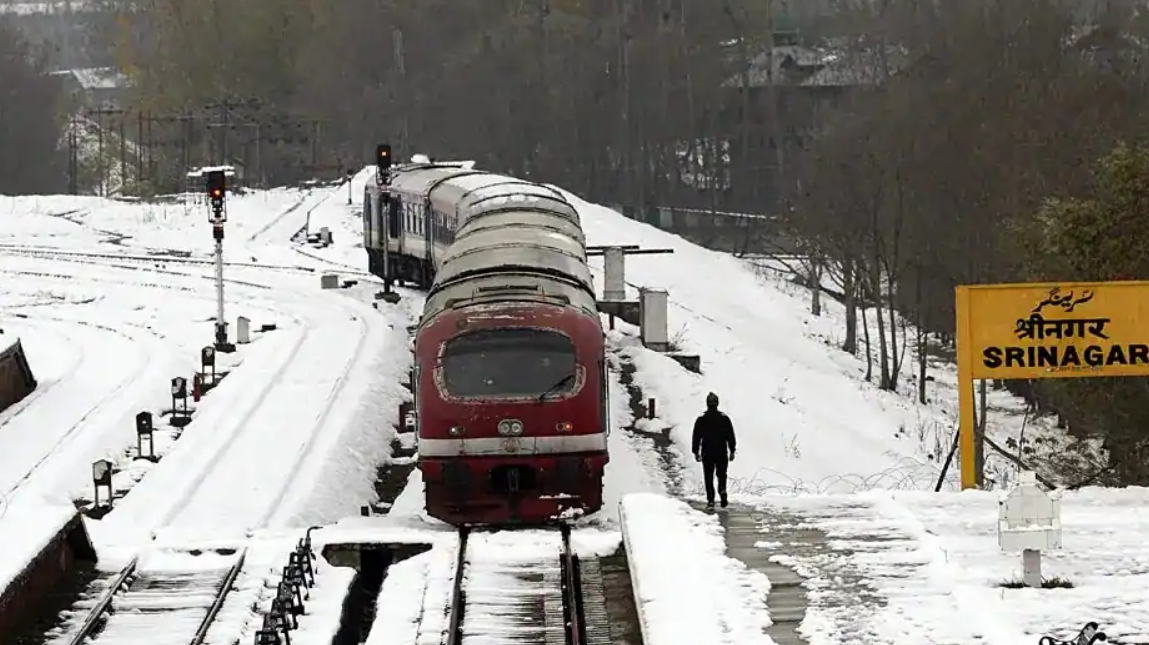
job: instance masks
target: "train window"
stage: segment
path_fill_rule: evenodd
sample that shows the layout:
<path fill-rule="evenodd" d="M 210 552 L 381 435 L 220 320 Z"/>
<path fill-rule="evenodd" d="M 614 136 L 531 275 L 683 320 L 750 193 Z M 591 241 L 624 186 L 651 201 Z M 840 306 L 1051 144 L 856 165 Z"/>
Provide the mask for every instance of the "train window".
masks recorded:
<path fill-rule="evenodd" d="M 364 245 L 371 245 L 371 233 L 373 220 L 372 215 L 370 194 L 365 191 L 364 196 L 362 210 L 362 214 L 364 230 Z"/>
<path fill-rule="evenodd" d="M 401 201 L 397 198 L 393 198 L 389 205 L 388 214 L 388 224 L 387 222 L 388 233 L 391 238 L 398 238 L 400 234 L 400 224 L 401 220 L 400 215 Z"/>
<path fill-rule="evenodd" d="M 460 335 L 448 341 L 443 351 L 442 366 L 442 380 L 446 394 L 458 397 L 507 398 L 536 397 L 548 394 L 558 398 L 572 391 L 577 381 L 575 348 L 570 338 L 558 332 L 527 328 L 504 328 L 489 330 L 479 330 Z"/>

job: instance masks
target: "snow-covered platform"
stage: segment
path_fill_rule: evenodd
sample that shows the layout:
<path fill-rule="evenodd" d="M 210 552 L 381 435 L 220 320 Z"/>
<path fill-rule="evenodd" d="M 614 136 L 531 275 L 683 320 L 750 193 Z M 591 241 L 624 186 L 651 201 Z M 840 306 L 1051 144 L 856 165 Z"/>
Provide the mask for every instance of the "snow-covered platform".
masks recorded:
<path fill-rule="evenodd" d="M 36 388 L 37 384 L 25 354 L 22 344 L 17 336 L 0 331 L 0 412 L 4 411 L 25 398 Z"/>
<path fill-rule="evenodd" d="M 52 504 L 40 499 L 7 499 L 0 495 L 0 517 L 7 513 L 19 514 L 25 521 L 0 523 L 0 611 L 0 633 L 9 633 L 23 617 L 22 612 L 39 602 L 68 572 L 77 560 L 94 561 L 96 554 L 83 525 L 83 521 L 72 505 Z"/>
<path fill-rule="evenodd" d="M 1149 546 L 1144 537 L 1149 529 L 1149 488 L 1130 489 L 1089 489 L 1065 494 L 1060 505 L 1064 548 L 1043 554 L 1047 589 L 1016 588 L 1021 578 L 1021 554 L 1002 552 L 997 542 L 999 494 L 986 492 L 944 493 L 872 493 L 850 496 L 805 496 L 738 499 L 729 510 L 708 515 L 680 501 L 649 494 L 625 496 L 621 513 L 647 643 L 768 643 L 765 633 L 778 643 L 897 645 L 982 642 L 991 645 L 1034 643 L 1044 634 L 1068 639 L 1087 621 L 1097 621 L 1113 642 L 1144 642 L 1149 636 Z M 779 629 L 799 619 L 797 630 Z"/>

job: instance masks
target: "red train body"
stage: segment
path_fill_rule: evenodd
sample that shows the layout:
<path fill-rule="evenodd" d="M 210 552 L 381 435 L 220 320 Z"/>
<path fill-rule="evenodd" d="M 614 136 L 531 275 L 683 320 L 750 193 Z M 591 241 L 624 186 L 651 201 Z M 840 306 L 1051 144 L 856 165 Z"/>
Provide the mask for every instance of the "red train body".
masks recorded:
<path fill-rule="evenodd" d="M 455 525 L 543 524 L 596 511 L 602 506 L 602 477 L 608 458 L 607 375 L 603 337 L 578 214 L 557 191 L 536 184 L 449 165 L 423 164 L 394 169 L 378 194 L 386 204 L 367 225 L 383 229 L 374 248 L 373 267 L 393 267 L 384 278 L 424 277 L 430 288 L 415 339 L 415 389 L 419 465 L 424 481 L 427 513 Z M 416 235 L 390 230 L 394 223 Z"/>

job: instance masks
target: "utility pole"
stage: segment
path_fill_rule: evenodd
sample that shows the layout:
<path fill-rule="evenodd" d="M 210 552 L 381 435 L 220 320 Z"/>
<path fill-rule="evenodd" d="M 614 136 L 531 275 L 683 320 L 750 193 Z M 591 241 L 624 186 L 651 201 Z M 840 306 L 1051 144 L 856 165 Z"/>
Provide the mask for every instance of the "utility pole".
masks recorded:
<path fill-rule="evenodd" d="M 402 29 L 396 28 L 392 31 L 395 65 L 395 70 L 399 78 L 400 91 L 404 97 L 409 97 L 405 60 L 405 50 Z M 409 141 L 410 121 L 410 98 L 403 101 L 403 122 L 400 141 L 400 153 L 409 153 L 410 149 Z"/>
<path fill-rule="evenodd" d="M 217 149 L 217 162 L 225 165 L 228 161 L 228 127 L 230 120 L 231 109 L 246 106 L 258 106 L 258 101 L 253 100 L 245 101 L 226 99 L 226 98 L 218 102 L 206 104 L 204 107 L 210 109 L 215 108 L 219 110 L 218 121 L 223 125 L 220 129 L 220 140 Z"/>
<path fill-rule="evenodd" d="M 69 178 L 69 190 L 72 195 L 78 195 L 78 140 L 77 130 L 79 124 L 75 116 L 71 116 L 68 134 L 68 142 L 69 150 L 68 154 Z"/>

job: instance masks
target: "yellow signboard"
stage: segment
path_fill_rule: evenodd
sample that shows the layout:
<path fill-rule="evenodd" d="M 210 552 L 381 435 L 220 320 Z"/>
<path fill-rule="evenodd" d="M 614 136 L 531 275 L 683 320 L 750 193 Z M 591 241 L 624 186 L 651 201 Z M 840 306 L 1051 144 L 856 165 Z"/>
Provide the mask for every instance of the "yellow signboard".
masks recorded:
<path fill-rule="evenodd" d="M 1016 379 L 1103 376 L 1149 376 L 1149 282 L 1115 282 L 1111 283 L 1027 284 L 958 287 L 965 292 L 965 307 L 960 307 L 962 296 L 959 291 L 959 318 L 964 314 L 968 335 L 959 337 L 957 342 L 967 341 L 965 355 L 970 358 L 973 378 Z"/>
<path fill-rule="evenodd" d="M 1015 284 L 960 286 L 956 288 L 957 344 L 960 413 L 959 417 L 963 489 L 975 486 L 973 422 L 973 379 L 1029 379 L 1105 376 L 1149 376 L 1149 282 L 1130 281 L 1126 282 Z"/>

